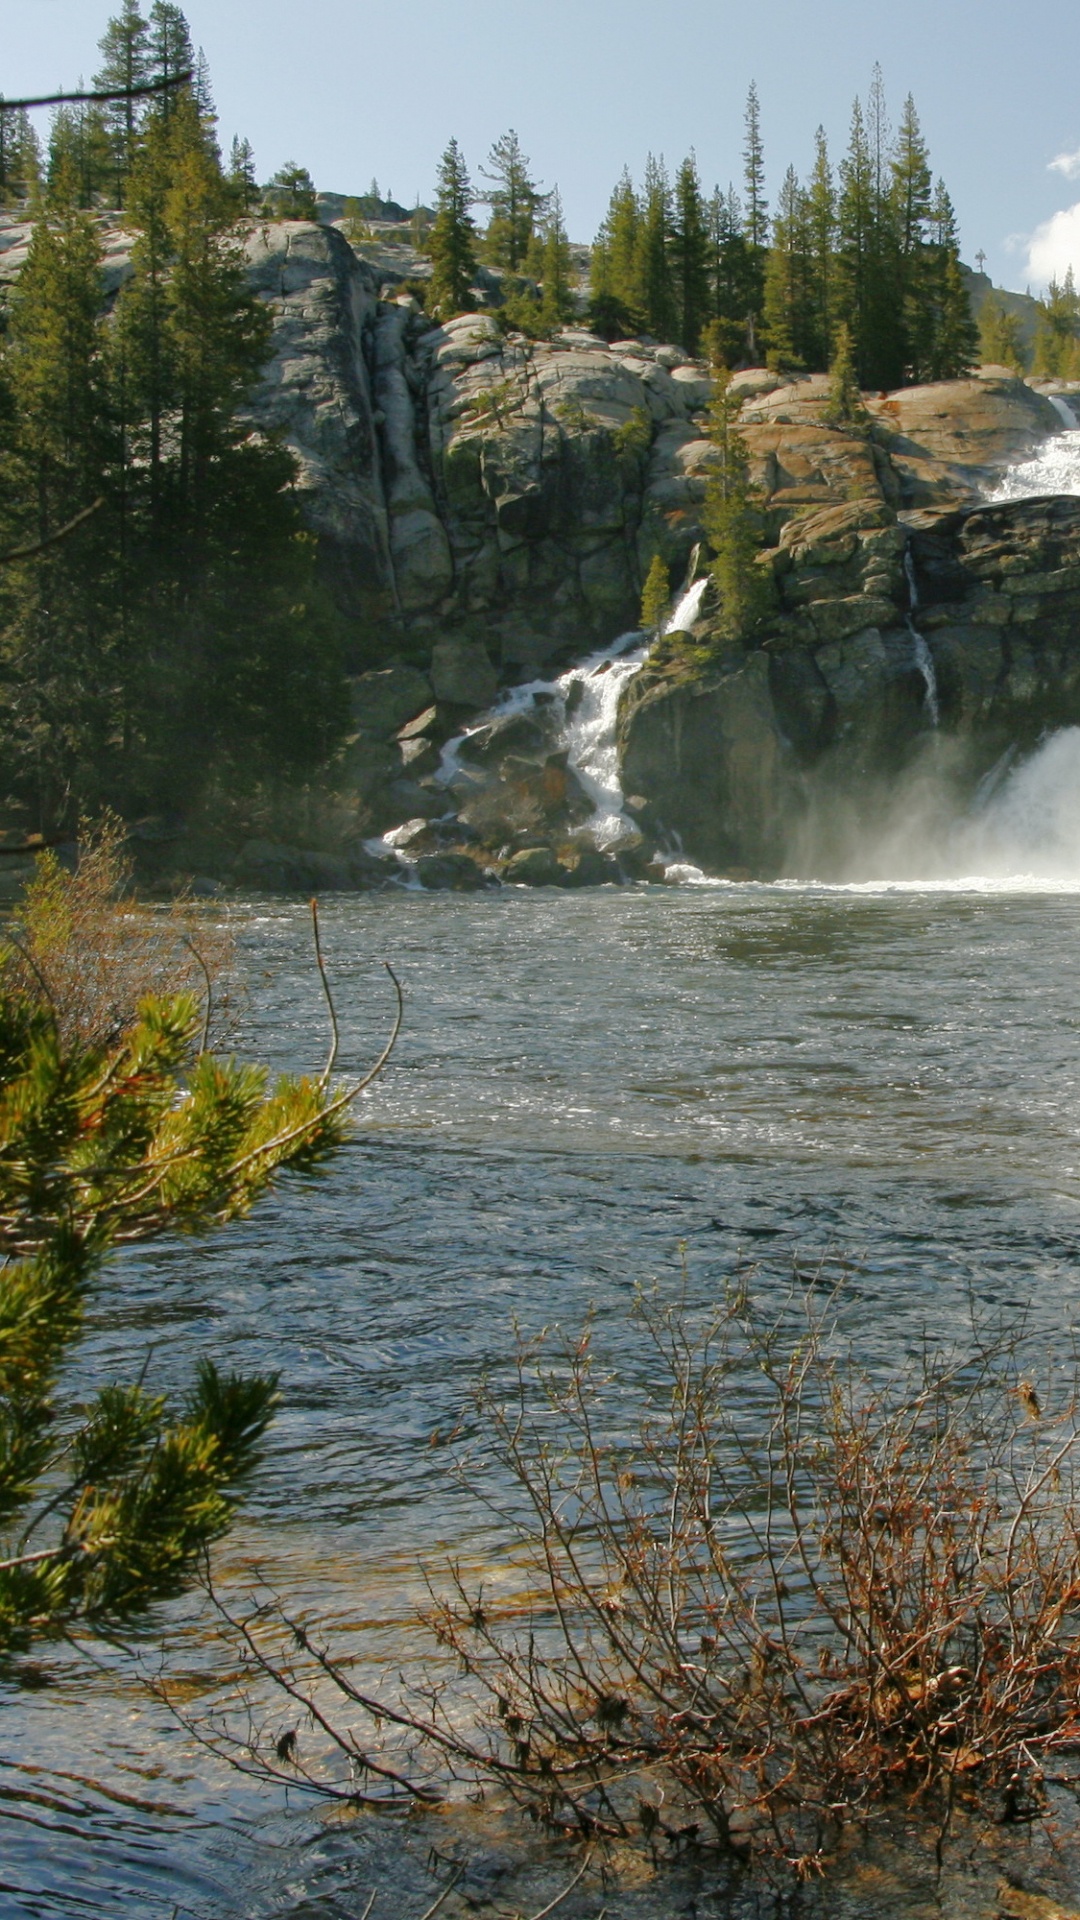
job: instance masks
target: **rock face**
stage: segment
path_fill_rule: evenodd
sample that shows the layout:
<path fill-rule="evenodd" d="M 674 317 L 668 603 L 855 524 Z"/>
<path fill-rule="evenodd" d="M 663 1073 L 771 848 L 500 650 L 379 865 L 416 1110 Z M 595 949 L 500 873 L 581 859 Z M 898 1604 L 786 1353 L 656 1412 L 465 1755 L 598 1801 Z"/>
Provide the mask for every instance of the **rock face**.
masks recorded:
<path fill-rule="evenodd" d="M 883 506 L 856 502 L 789 521 L 774 561 L 778 606 L 752 650 L 710 643 L 708 609 L 695 641 L 679 635 L 662 644 L 625 692 L 619 716 L 624 782 L 644 801 L 641 818 L 656 839 L 677 839 L 688 857 L 709 870 L 772 875 L 788 869 L 807 809 L 843 797 L 870 808 L 929 742 L 948 750 L 951 776 L 968 790 L 1007 750 L 1026 751 L 1047 729 L 1080 724 L 1080 500 L 1071 497 L 893 515 Z"/>

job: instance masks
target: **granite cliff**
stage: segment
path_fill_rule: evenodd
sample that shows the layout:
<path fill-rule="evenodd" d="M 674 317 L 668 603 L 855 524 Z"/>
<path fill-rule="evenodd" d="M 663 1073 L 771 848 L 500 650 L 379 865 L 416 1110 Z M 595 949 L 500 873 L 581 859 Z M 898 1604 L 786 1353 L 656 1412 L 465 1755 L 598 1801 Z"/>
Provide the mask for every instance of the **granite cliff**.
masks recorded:
<path fill-rule="evenodd" d="M 588 843 L 590 810 L 551 711 L 503 716 L 468 743 L 469 780 L 449 790 L 439 760 L 445 742 L 490 706 L 499 688 L 557 673 L 635 624 L 644 574 L 659 551 L 676 586 L 701 566 L 701 513 L 712 450 L 705 433 L 709 370 L 675 349 L 632 339 L 611 344 L 573 327 L 542 344 L 501 332 L 490 310 L 433 325 L 384 258 L 359 258 L 336 227 L 286 221 L 252 226 L 247 245 L 252 283 L 274 312 L 273 354 L 250 408 L 253 428 L 281 436 L 297 458 L 297 490 L 351 636 L 353 734 L 322 802 L 307 810 L 302 851 L 250 843 L 233 865 L 238 878 L 286 884 L 373 884 L 393 869 L 362 842 L 408 821 L 431 884 L 477 885 L 491 868 L 523 878 L 612 877 L 610 859 Z M 1004 469 L 1062 430 L 1061 406 L 1003 369 L 983 368 L 978 377 L 869 398 L 859 427 L 829 424 L 826 379 L 749 370 L 733 380 L 761 503 L 762 566 L 772 576 L 774 613 L 751 649 L 720 642 L 708 587 L 689 634 L 669 636 L 624 689 L 617 722 L 623 788 L 638 829 L 620 848 L 624 872 L 672 844 L 709 870 L 769 873 L 783 869 L 811 793 L 869 791 L 905 766 L 929 730 L 960 743 L 968 777 L 1047 727 L 1080 720 L 1080 653 L 1072 638 L 1080 605 L 1080 501 L 984 503 Z M 106 222 L 107 288 L 113 294 L 126 273 L 126 235 Z M 0 279 L 17 274 L 29 230 L 9 225 L 0 235 Z"/>

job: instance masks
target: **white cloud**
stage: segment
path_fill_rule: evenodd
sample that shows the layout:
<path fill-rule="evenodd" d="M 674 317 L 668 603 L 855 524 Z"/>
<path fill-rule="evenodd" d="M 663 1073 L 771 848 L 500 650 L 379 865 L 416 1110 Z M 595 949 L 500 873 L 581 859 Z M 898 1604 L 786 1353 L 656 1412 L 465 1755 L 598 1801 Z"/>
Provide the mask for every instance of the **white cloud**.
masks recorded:
<path fill-rule="evenodd" d="M 1027 241 L 1027 277 L 1034 290 L 1045 288 L 1051 279 L 1061 282 L 1070 266 L 1080 282 L 1080 201 L 1068 208 L 1060 210 L 1037 228 Z"/>
<path fill-rule="evenodd" d="M 1080 150 L 1071 153 L 1065 152 L 1058 155 L 1048 163 L 1048 170 L 1055 170 L 1061 173 L 1065 178 L 1070 180 L 1080 178 Z"/>

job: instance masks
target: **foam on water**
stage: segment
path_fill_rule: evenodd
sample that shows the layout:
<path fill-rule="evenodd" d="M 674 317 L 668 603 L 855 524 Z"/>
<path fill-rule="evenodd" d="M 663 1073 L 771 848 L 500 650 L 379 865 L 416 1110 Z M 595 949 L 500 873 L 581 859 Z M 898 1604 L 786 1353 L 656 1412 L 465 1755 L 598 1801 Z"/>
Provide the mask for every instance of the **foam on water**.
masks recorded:
<path fill-rule="evenodd" d="M 653 644 L 650 637 L 633 630 L 552 680 L 537 679 L 505 692 L 472 726 L 446 744 L 437 778 L 449 789 L 458 791 L 484 778 L 462 761 L 461 750 L 470 737 L 490 724 L 539 707 L 555 708 L 568 761 L 595 809 L 583 830 L 600 850 L 615 851 L 637 831 L 633 822 L 625 814 L 618 761 L 617 724 L 619 701 L 624 688 L 645 662 Z M 665 634 L 691 628 L 698 614 L 707 581 L 703 577 L 684 591 L 662 629 Z"/>
<path fill-rule="evenodd" d="M 999 483 L 987 496 L 991 504 L 1049 495 L 1080 495 L 1080 430 L 1073 412 L 1061 398 L 1051 395 L 1049 399 L 1062 420 L 1063 431 L 1047 440 L 1034 456 L 1009 468 Z"/>

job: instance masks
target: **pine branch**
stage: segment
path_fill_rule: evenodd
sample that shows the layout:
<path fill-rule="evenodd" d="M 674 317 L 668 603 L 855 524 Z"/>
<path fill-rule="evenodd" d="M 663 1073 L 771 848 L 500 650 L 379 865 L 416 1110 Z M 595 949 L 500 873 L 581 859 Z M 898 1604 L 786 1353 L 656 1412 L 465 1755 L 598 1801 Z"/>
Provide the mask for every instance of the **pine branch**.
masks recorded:
<path fill-rule="evenodd" d="M 105 103 L 158 95 L 177 89 L 193 80 L 193 70 L 189 69 L 174 77 L 115 90 L 60 92 L 54 95 L 12 100 L 0 98 L 0 113 L 76 103 Z"/>

